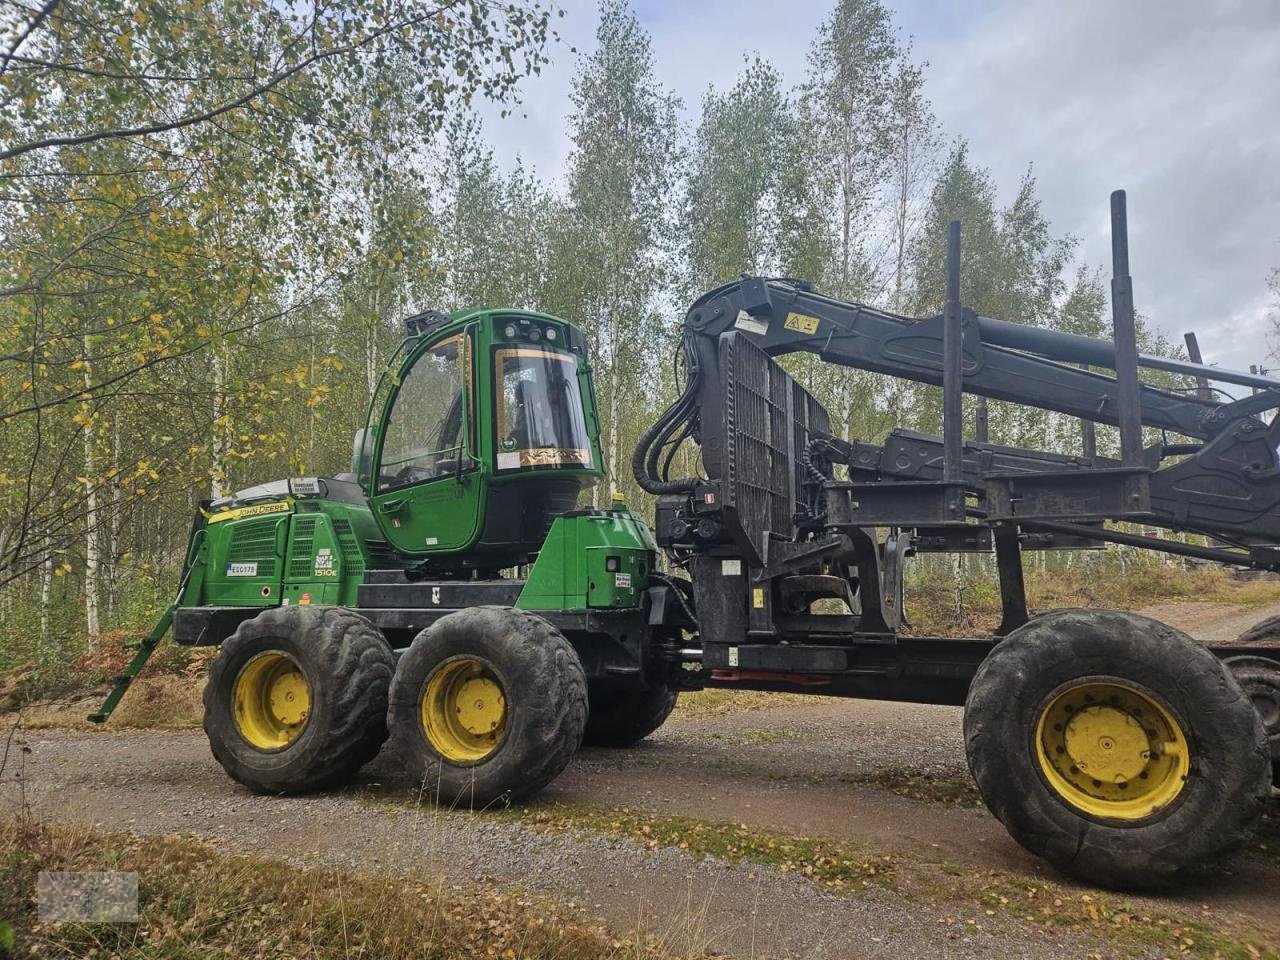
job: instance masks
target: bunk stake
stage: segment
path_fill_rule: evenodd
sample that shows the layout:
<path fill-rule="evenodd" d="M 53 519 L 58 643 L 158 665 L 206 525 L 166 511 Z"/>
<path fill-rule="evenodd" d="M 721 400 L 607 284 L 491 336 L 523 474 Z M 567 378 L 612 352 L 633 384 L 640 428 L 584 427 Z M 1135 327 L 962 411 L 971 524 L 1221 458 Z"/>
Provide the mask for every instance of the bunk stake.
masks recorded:
<path fill-rule="evenodd" d="M 1027 623 L 1029 619 L 1026 597 L 1022 559 L 1017 526 L 1011 523 L 995 523 L 992 529 L 1002 603 L 1002 619 L 994 634 L 1002 636 Z"/>
<path fill-rule="evenodd" d="M 1186 332 L 1184 336 L 1189 358 L 1192 362 L 1198 365 L 1203 365 L 1203 360 L 1195 332 Z M 1213 401 L 1213 392 L 1209 385 L 1209 379 L 1203 375 L 1196 375 L 1195 380 L 1197 387 L 1196 394 L 1199 399 L 1206 401 Z"/>
<path fill-rule="evenodd" d="M 943 330 L 943 409 L 944 463 L 943 478 L 946 483 L 958 484 L 963 481 L 962 439 L 963 423 L 962 313 L 960 297 L 961 226 L 959 220 L 950 222 L 948 229 L 947 268 L 947 286 Z M 957 496 L 952 496 L 948 507 L 955 520 L 963 520 L 963 503 L 956 504 Z"/>
<path fill-rule="evenodd" d="M 989 442 L 989 415 L 988 402 L 986 396 L 977 396 L 975 406 L 975 439 L 981 443 Z"/>
<path fill-rule="evenodd" d="M 1082 454 L 1091 464 L 1097 458 L 1096 433 L 1096 426 L 1093 421 L 1081 418 L 1080 422 L 1081 426 Z M 1081 363 L 1080 368 L 1088 371 L 1089 364 Z"/>
<path fill-rule="evenodd" d="M 1136 331 L 1132 282 L 1129 272 L 1126 196 L 1122 189 L 1111 193 L 1111 219 L 1113 274 L 1111 285 L 1115 350 L 1117 416 L 1120 436 L 1122 465 L 1126 467 L 1142 466 L 1142 426 L 1137 361 Z"/>

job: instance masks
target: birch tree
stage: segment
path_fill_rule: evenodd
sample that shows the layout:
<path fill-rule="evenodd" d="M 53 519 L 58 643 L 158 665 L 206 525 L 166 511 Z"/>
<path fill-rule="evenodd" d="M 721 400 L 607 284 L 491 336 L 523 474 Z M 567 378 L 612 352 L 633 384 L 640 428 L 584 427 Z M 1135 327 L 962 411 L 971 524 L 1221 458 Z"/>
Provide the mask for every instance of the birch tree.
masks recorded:
<path fill-rule="evenodd" d="M 838 0 L 833 11 L 822 24 L 808 54 L 808 74 L 801 91 L 806 137 L 814 153 L 819 181 L 831 199 L 835 238 L 835 259 L 828 281 L 831 295 L 850 300 L 867 295 L 874 269 L 865 231 L 882 189 L 891 153 L 891 114 L 895 65 L 901 57 L 890 14 L 879 0 Z"/>
<path fill-rule="evenodd" d="M 559 242 L 559 262 L 565 278 L 552 295 L 562 303 L 561 311 L 586 331 L 598 380 L 607 472 L 615 486 L 623 482 L 624 410 L 635 408 L 622 398 L 642 396 L 655 359 L 649 346 L 656 332 L 658 302 L 673 276 L 670 258 L 672 210 L 680 152 L 676 114 L 678 101 L 657 81 L 650 40 L 624 0 L 605 0 L 601 6 L 596 49 L 580 60 L 571 97 L 570 136 L 574 146 L 567 176 L 567 209 Z"/>

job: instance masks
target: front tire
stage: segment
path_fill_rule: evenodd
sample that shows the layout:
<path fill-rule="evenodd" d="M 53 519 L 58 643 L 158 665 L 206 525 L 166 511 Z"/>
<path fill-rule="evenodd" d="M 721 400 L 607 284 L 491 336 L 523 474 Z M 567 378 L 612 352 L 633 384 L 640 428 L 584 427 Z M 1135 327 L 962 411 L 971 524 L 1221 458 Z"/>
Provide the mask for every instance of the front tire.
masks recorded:
<path fill-rule="evenodd" d="M 561 774 L 582 742 L 587 716 L 587 684 L 579 656 L 562 634 L 546 620 L 524 611 L 503 607 L 481 606 L 450 613 L 419 634 L 399 662 L 391 688 L 390 726 L 393 749 L 420 784 L 443 804 L 478 808 L 531 795 Z"/>
<path fill-rule="evenodd" d="M 1214 655 L 1181 632 L 1142 616 L 1110 611 L 1066 610 L 1040 616 L 996 644 L 973 679 L 963 719 L 968 763 L 987 806 L 1020 844 L 1067 872 L 1106 887 L 1159 889 L 1186 875 L 1200 872 L 1243 844 L 1262 812 L 1270 789 L 1269 757 L 1261 724 L 1247 697 Z"/>
<path fill-rule="evenodd" d="M 213 660 L 204 693 L 204 726 L 213 755 L 231 777 L 256 792 L 283 794 L 313 790 L 345 781 L 376 755 L 387 736 L 386 718 L 388 694 L 395 659 L 383 637 L 367 620 L 343 608 L 293 606 L 268 609 L 240 625 Z"/>

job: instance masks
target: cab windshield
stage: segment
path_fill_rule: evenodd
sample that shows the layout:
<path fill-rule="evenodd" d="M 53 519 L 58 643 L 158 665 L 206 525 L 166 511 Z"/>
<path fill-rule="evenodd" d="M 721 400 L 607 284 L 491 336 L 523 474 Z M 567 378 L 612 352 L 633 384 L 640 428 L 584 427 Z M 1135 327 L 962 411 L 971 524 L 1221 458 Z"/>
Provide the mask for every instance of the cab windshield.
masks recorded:
<path fill-rule="evenodd" d="M 501 471 L 530 467 L 560 467 L 591 468 L 593 464 L 574 356 L 560 351 L 531 347 L 510 347 L 495 351 L 495 366 L 497 470 Z"/>
<path fill-rule="evenodd" d="M 456 473 L 464 454 L 467 375 L 466 340 L 459 334 L 430 347 L 417 361 L 400 387 L 386 427 L 379 473 L 378 490 L 386 490 Z"/>

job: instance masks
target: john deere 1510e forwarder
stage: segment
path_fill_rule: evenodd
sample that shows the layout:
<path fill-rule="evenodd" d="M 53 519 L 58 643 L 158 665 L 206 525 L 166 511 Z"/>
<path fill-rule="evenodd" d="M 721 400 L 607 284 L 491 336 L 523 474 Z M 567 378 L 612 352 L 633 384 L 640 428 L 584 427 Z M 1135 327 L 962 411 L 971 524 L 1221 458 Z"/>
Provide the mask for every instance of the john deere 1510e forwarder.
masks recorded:
<path fill-rule="evenodd" d="M 221 644 L 205 693 L 205 726 L 215 756 L 233 777 L 257 790 L 287 793 L 346 779 L 390 740 L 405 769 L 448 803 L 481 805 L 534 792 L 560 773 L 582 741 L 627 746 L 658 728 L 682 689 L 725 686 L 964 705 L 966 753 L 984 800 L 1017 841 L 1066 870 L 1103 884 L 1149 888 L 1204 868 L 1244 841 L 1264 807 L 1280 747 L 1280 630 L 1259 629 L 1212 651 L 1166 625 L 1128 613 L 1086 609 L 1029 615 L 1022 581 L 1022 550 L 1096 547 L 1108 541 L 1260 569 L 1280 569 L 1280 419 L 1260 419 L 1280 406 L 1280 381 L 1137 353 L 1122 193 L 1113 196 L 1114 344 L 981 317 L 961 306 L 959 224 L 952 224 L 946 312 L 920 321 L 821 296 L 799 281 L 746 277 L 707 293 L 688 309 L 682 335 L 685 389 L 640 441 L 632 463 L 638 483 L 657 497 L 655 534 L 621 502 L 606 510 L 575 510 L 580 491 L 602 477 L 596 409 L 583 339 L 571 325 L 549 316 L 500 309 L 415 317 L 374 398 L 347 477 L 280 480 L 201 507 L 176 603 L 138 652 L 131 677 L 170 624 L 179 643 Z M 852 442 L 773 357 L 792 352 L 942 387 L 943 437 L 895 431 L 883 445 Z M 904 559 L 919 552 L 994 552 L 1005 616 L 995 637 L 958 639 L 906 635 L 902 604 Z M 979 417 L 975 440 L 962 437 L 963 392 L 1080 417 L 1084 445 L 1077 456 L 992 445 Z M 1211 534 L 1213 545 L 1137 536 L 1109 520 Z M 686 440 L 700 446 L 702 476 L 670 478 L 675 453 Z M 1092 423 L 1119 426 L 1120 458 L 1098 456 Z M 1187 377 L 1191 386 L 1160 389 L 1139 381 L 1139 366 Z M 1239 400 L 1209 390 L 1208 379 L 1253 389 Z M 688 578 L 657 570 L 659 548 Z M 128 684 L 126 676 L 97 717 L 104 720 Z M 1162 432 L 1144 449 L 1143 425 Z"/>

